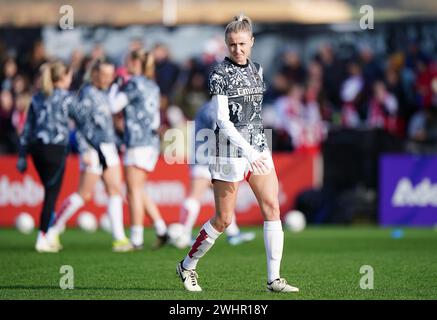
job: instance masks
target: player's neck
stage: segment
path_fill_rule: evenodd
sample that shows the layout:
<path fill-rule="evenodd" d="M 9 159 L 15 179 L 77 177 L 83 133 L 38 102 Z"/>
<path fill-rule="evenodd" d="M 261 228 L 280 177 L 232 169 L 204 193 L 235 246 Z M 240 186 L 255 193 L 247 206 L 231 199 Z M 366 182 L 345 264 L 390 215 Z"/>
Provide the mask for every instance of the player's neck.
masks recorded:
<path fill-rule="evenodd" d="M 247 67 L 249 62 L 249 59 L 246 59 L 246 63 L 244 64 L 240 64 L 232 60 L 231 58 L 227 57 L 224 59 L 227 60 L 236 66 L 241 67 Z"/>

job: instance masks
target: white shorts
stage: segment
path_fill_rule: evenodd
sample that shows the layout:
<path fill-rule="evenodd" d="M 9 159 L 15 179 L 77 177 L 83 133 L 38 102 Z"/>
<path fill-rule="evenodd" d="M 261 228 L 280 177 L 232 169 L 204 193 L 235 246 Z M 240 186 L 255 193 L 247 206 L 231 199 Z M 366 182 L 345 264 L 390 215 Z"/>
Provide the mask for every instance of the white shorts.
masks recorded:
<path fill-rule="evenodd" d="M 249 162 L 246 158 L 227 158 L 221 157 L 216 159 L 216 163 L 209 164 L 209 170 L 211 174 L 212 180 L 218 180 L 232 182 L 238 182 L 244 180 L 244 179 L 249 180 L 251 174 L 257 174 L 252 172 L 252 169 Z M 270 151 L 267 150 L 263 152 L 267 155 L 267 164 L 270 169 L 274 169 L 274 165 L 272 157 Z"/>
<path fill-rule="evenodd" d="M 191 178 L 202 178 L 206 179 L 211 180 L 211 173 L 210 173 L 208 165 L 204 165 L 196 164 L 191 166 L 190 167 L 190 172 Z"/>
<path fill-rule="evenodd" d="M 85 153 L 80 155 L 80 170 L 100 175 L 103 173 L 103 168 L 100 163 L 97 151 L 94 148 L 90 147 Z M 110 167 L 120 165 L 120 161 L 117 150 L 115 144 L 111 143 L 103 143 L 99 145 L 106 160 L 107 167 Z M 91 163 L 89 164 L 85 164 L 83 159 L 85 155 L 88 155 Z"/>
<path fill-rule="evenodd" d="M 125 166 L 134 166 L 145 170 L 149 172 L 153 172 L 159 158 L 159 151 L 155 148 L 148 146 L 142 147 L 136 147 L 127 149 L 125 153 L 123 158 L 123 162 Z"/>

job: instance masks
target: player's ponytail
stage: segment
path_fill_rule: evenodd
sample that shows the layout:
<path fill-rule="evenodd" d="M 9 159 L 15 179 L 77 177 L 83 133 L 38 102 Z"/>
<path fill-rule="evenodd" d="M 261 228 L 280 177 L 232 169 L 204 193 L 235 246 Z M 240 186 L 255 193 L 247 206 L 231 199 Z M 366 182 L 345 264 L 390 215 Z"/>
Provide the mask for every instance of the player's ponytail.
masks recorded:
<path fill-rule="evenodd" d="M 145 52 L 143 56 L 142 65 L 143 75 L 148 78 L 151 79 L 155 79 L 155 64 L 153 54 L 150 52 Z"/>
<path fill-rule="evenodd" d="M 68 68 L 60 61 L 55 61 L 57 62 L 45 63 L 40 67 L 41 77 L 41 90 L 45 96 L 52 96 L 54 88 L 54 84 L 62 79 L 68 72 Z"/>
<path fill-rule="evenodd" d="M 141 73 L 147 78 L 151 79 L 155 79 L 155 64 L 153 54 L 150 52 L 145 51 L 141 49 L 137 50 L 132 51 L 130 56 L 132 60 L 139 60 L 141 64 Z"/>
<path fill-rule="evenodd" d="M 235 33 L 243 31 L 248 32 L 252 37 L 252 23 L 250 18 L 242 14 L 239 15 L 234 17 L 232 21 L 226 26 L 225 33 L 225 39 L 229 33 L 235 32 Z"/>
<path fill-rule="evenodd" d="M 40 67 L 41 79 L 41 90 L 45 96 L 51 96 L 53 92 L 53 82 L 51 76 L 50 63 L 45 63 Z"/>

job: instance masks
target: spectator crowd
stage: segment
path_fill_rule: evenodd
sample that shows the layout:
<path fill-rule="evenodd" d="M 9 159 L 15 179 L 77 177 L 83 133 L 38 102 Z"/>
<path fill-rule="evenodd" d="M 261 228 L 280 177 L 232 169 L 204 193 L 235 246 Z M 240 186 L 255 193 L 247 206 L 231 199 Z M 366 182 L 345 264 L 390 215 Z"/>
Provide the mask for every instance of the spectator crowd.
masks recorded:
<path fill-rule="evenodd" d="M 317 150 L 330 131 L 343 128 L 362 130 L 382 130 L 405 141 L 406 149 L 413 152 L 437 152 L 437 56 L 423 51 L 418 41 L 410 41 L 403 49 L 389 54 L 378 53 L 368 46 L 356 46 L 354 54 L 347 59 L 340 59 L 339 49 L 327 42 L 320 45 L 311 57 L 304 56 L 297 50 L 284 50 L 279 59 L 263 68 L 276 70 L 269 79 L 265 79 L 267 86 L 264 102 L 264 119 L 266 127 L 273 129 L 273 149 L 278 151 Z M 192 120 L 198 108 L 208 99 L 207 86 L 208 75 L 214 66 L 226 54 L 220 46 L 215 50 L 207 50 L 199 56 L 191 58 L 182 64 L 173 61 L 169 47 L 159 42 L 152 49 L 156 64 L 156 79 L 161 91 L 162 134 L 167 128 L 178 126 L 185 120 Z M 18 149 L 18 137 L 23 128 L 32 95 L 38 87 L 38 70 L 43 63 L 53 58 L 47 56 L 43 41 L 36 41 L 28 54 L 17 56 L 11 48 L 0 45 L 0 154 L 16 153 Z M 101 45 L 96 45 L 88 55 L 76 49 L 72 54 L 69 63 L 74 73 L 71 90 L 77 91 L 81 86 L 88 67 L 94 59 L 106 56 Z M 133 41 L 125 53 L 143 46 L 142 41 Z M 118 66 L 118 73 L 124 72 L 122 66 Z"/>

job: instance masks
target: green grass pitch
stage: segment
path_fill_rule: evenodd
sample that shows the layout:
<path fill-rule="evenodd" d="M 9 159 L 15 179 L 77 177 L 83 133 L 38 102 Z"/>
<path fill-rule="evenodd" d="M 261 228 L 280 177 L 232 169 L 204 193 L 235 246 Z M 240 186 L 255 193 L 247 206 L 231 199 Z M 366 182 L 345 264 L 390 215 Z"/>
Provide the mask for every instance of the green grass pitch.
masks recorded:
<path fill-rule="evenodd" d="M 252 242 L 236 246 L 230 246 L 223 235 L 198 265 L 199 282 L 204 291 L 199 293 L 190 293 L 183 290 L 182 284 L 175 274 L 175 267 L 188 251 L 167 246 L 157 251 L 151 251 L 147 246 L 144 250 L 130 253 L 111 253 L 111 235 L 101 231 L 91 234 L 75 229 L 69 230 L 62 236 L 63 250 L 57 254 L 39 254 L 33 250 L 36 232 L 26 236 L 11 229 L 0 229 L 0 299 L 139 299 L 192 300 L 207 299 L 211 300 L 330 299 L 437 299 L 437 231 L 430 229 L 404 229 L 404 236 L 399 239 L 392 239 L 391 230 L 373 227 L 356 227 L 350 228 L 334 227 L 308 228 L 301 233 L 295 234 L 285 230 L 285 244 L 280 274 L 302 290 L 296 294 L 273 294 L 265 291 L 266 273 L 266 261 L 261 227 L 243 228 L 256 231 L 257 238 Z M 59 268 L 64 265 L 71 265 L 74 271 L 74 290 L 61 290 L 59 284 L 62 275 Z M 370 274 L 360 274 L 360 268 L 364 265 L 372 265 L 374 288 L 365 290 L 360 288 L 360 278 Z M 145 229 L 145 245 L 153 243 L 154 237 L 152 229 Z"/>

